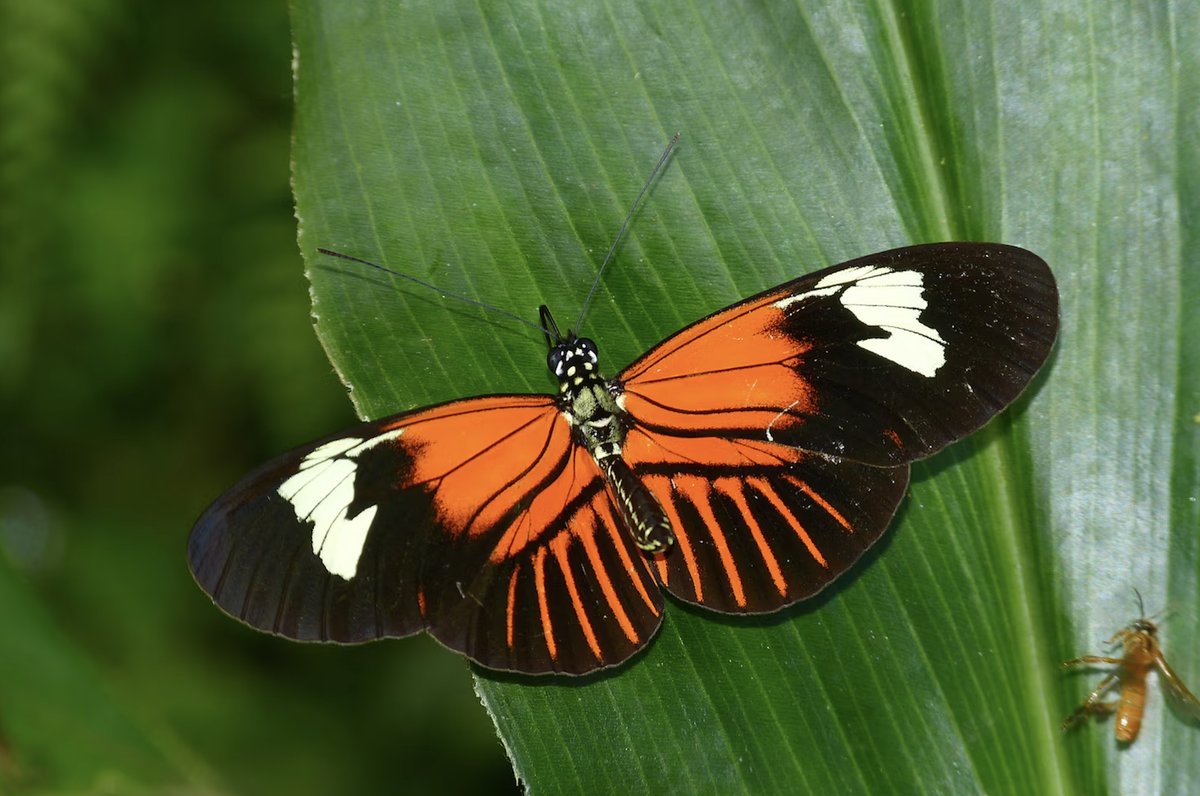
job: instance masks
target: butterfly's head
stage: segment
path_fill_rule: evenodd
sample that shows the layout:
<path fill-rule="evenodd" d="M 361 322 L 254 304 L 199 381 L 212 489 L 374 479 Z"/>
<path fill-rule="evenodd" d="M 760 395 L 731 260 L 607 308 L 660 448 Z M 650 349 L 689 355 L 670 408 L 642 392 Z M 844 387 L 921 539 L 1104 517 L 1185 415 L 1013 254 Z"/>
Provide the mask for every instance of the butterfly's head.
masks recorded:
<path fill-rule="evenodd" d="M 595 375 L 598 356 L 596 344 L 591 339 L 578 337 L 572 330 L 562 334 L 547 307 L 544 305 L 540 307 L 540 322 L 549 347 L 547 359 L 548 367 L 560 382 L 564 384 L 572 383 L 578 384 L 589 375 Z"/>
<path fill-rule="evenodd" d="M 590 376 L 594 376 L 597 371 L 598 354 L 596 345 L 592 340 L 569 335 L 551 347 L 547 359 L 549 369 L 561 383 L 578 383 Z"/>

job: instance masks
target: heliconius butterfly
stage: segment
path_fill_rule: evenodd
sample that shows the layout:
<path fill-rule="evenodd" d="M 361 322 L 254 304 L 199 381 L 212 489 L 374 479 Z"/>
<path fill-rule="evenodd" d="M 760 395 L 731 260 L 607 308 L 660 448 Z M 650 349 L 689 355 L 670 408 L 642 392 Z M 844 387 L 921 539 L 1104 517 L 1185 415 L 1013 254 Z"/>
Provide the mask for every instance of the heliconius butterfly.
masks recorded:
<path fill-rule="evenodd" d="M 558 395 L 495 395 L 462 399 L 365 423 L 285 454 L 251 473 L 213 503 L 195 524 L 189 543 L 189 564 L 199 585 L 223 610 L 256 628 L 297 640 L 354 643 L 427 631 L 444 645 L 489 668 L 530 673 L 586 673 L 623 662 L 652 640 L 663 618 L 663 589 L 685 602 L 728 614 L 768 614 L 812 596 L 852 565 L 884 532 L 906 490 L 910 465 L 977 429 L 1017 397 L 1043 364 L 1057 335 L 1058 301 L 1054 277 L 1040 257 L 1017 247 L 985 243 L 945 243 L 894 249 L 808 274 L 716 312 L 662 341 L 610 380 L 600 375 L 596 344 L 557 327 L 545 306 L 540 310 Z"/>

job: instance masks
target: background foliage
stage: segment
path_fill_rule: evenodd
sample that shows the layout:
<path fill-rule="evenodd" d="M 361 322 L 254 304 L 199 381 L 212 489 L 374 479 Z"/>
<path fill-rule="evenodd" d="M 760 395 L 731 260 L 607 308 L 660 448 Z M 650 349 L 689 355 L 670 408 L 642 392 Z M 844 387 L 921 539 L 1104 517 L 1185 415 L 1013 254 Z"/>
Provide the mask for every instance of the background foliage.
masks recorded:
<path fill-rule="evenodd" d="M 1200 777 L 1200 731 L 1173 718 L 1154 695 L 1141 741 L 1118 752 L 1105 724 L 1061 739 L 1056 726 L 1093 678 L 1059 676 L 1057 661 L 1096 647 L 1133 613 L 1132 587 L 1174 611 L 1163 630 L 1181 676 L 1200 684 L 1197 512 L 1197 313 L 1197 51 L 1200 12 L 1189 5 L 1052 1 L 1015 3 L 462 4 L 307 3 L 292 9 L 298 60 L 296 191 L 322 341 L 368 416 L 476 391 L 546 389 L 537 338 L 482 323 L 476 314 L 310 258 L 316 244 L 349 250 L 522 312 L 543 300 L 570 313 L 661 143 L 677 128 L 685 142 L 641 217 L 588 322 L 614 366 L 699 314 L 797 273 L 890 245 L 955 237 L 993 238 L 1034 248 L 1056 268 L 1064 298 L 1061 346 L 1034 395 L 987 432 L 922 466 L 899 524 L 849 581 L 815 602 L 766 622 L 723 622 L 673 606 L 656 646 L 617 676 L 549 683 L 485 675 L 476 683 L 525 779 L 541 793 L 619 787 L 779 791 L 1183 792 Z M 224 618 L 194 589 L 181 558 L 187 527 L 205 503 L 260 459 L 350 421 L 342 390 L 312 340 L 287 182 L 290 116 L 288 22 L 281 7 L 220 2 L 189 8 L 113 0 L 10 0 L 0 8 L 0 234 L 5 242 L 0 309 L 0 397 L 8 419 L 0 445 L 0 790 L 152 790 L 167 784 L 242 793 L 512 788 L 512 777 L 462 663 L 424 639 L 352 649 L 305 648 L 259 637 Z"/>
<path fill-rule="evenodd" d="M 187 531 L 207 502 L 265 457 L 353 421 L 352 408 L 313 335 L 288 179 L 293 116 L 289 19 L 284 3 L 165 3 L 128 0 L 10 0 L 0 5 L 0 400 L 5 418 L 0 445 L 0 794 L 159 792 L 166 785 L 240 794 L 392 792 L 399 769 L 412 792 L 513 790 L 514 777 L 463 665 L 427 640 L 338 651 L 279 644 L 228 621 L 197 591 L 183 561 Z"/>

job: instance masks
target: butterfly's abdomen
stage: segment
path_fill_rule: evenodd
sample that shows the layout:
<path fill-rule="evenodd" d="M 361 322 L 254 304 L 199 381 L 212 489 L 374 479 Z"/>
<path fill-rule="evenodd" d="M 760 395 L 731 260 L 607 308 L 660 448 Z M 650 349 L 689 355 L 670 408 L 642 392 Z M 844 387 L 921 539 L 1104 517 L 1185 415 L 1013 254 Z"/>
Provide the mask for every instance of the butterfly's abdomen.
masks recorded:
<path fill-rule="evenodd" d="M 607 477 L 626 525 L 633 534 L 635 544 L 643 551 L 654 554 L 668 549 L 674 542 L 674 534 L 670 523 L 661 505 L 620 456 L 610 456 L 596 460 Z"/>
<path fill-rule="evenodd" d="M 570 393 L 566 414 L 580 441 L 590 452 L 606 476 L 625 525 L 632 533 L 636 546 L 649 553 L 658 553 L 668 548 L 675 539 L 669 521 L 661 505 L 634 473 L 622 457 L 625 428 L 620 408 L 605 381 L 597 377 L 578 385 Z"/>

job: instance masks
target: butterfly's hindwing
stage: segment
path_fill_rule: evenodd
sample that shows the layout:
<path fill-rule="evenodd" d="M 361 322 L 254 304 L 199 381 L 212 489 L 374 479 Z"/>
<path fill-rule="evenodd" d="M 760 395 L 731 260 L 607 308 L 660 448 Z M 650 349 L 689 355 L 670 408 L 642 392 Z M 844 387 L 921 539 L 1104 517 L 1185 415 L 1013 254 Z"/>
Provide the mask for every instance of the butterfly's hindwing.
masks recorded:
<path fill-rule="evenodd" d="M 594 461 L 584 449 L 574 446 L 539 482 L 529 481 L 531 490 L 521 505 L 496 529 L 474 538 L 442 537 L 427 550 L 426 572 L 438 572 L 438 578 L 426 577 L 431 633 L 446 645 L 492 667 L 533 673 L 552 672 L 581 673 L 624 661 L 651 638 L 661 621 L 663 600 L 648 566 L 618 516 Z"/>
<path fill-rule="evenodd" d="M 726 613 L 769 613 L 813 595 L 854 564 L 884 531 L 906 489 L 908 467 L 883 468 L 804 452 L 771 443 L 651 434 L 634 429 L 625 447 L 631 466 L 664 507 L 676 533 L 676 545 L 670 554 L 653 559 L 663 587 L 680 599 Z"/>

